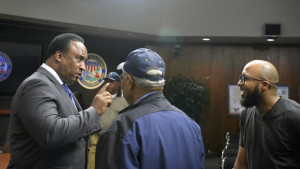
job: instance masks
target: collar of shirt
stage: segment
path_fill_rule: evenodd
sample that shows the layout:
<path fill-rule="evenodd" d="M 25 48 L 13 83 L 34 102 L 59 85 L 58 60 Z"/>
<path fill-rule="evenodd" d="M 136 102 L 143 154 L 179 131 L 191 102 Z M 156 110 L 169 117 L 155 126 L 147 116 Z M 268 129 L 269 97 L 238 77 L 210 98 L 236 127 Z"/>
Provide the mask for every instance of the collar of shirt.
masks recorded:
<path fill-rule="evenodd" d="M 62 80 L 61 80 L 56 71 L 46 64 L 44 63 L 40 66 L 44 68 L 52 74 L 58 81 L 61 85 L 63 84 Z"/>
<path fill-rule="evenodd" d="M 117 95 L 117 94 L 115 94 L 111 96 L 113 97 L 111 98 L 115 98 Z"/>
<path fill-rule="evenodd" d="M 149 95 L 159 92 L 160 91 L 153 91 L 155 92 L 151 92 L 146 94 L 137 100 L 134 104 L 136 104 L 141 100 Z"/>

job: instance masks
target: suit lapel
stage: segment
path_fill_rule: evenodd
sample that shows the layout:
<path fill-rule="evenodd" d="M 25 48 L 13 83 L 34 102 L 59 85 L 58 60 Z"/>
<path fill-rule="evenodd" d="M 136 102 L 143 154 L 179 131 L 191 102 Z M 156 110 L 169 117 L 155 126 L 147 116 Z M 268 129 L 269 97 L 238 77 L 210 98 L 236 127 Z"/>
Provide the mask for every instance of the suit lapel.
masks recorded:
<path fill-rule="evenodd" d="M 78 114 L 78 110 L 75 107 L 70 97 L 63 87 L 53 75 L 48 71 L 42 67 L 39 67 L 39 69 L 37 71 L 43 74 L 47 77 L 48 77 L 50 81 L 52 81 L 55 85 L 55 86 L 62 95 L 64 99 L 68 102 L 69 107 L 74 111 L 74 114 Z M 74 100 L 78 109 L 79 109 L 80 111 L 81 107 L 78 102 L 76 98 L 73 94 L 74 93 L 72 93 Z"/>
<path fill-rule="evenodd" d="M 78 110 L 78 111 L 82 111 L 82 108 L 77 99 L 72 92 L 72 95 L 74 99 L 76 106 Z"/>

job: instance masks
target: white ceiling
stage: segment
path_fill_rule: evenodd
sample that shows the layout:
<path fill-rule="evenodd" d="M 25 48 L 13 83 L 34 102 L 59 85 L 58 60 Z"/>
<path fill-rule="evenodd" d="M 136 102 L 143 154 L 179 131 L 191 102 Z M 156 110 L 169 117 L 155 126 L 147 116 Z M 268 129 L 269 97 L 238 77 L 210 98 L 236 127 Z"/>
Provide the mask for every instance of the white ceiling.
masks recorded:
<path fill-rule="evenodd" d="M 0 0 L 0 18 L 7 20 L 20 21 L 27 23 L 31 23 L 55 26 L 63 28 L 67 31 L 71 31 L 95 35 L 125 38 L 142 40 L 163 41 L 201 42 L 202 37 L 211 37 L 211 42 L 232 43 L 266 43 L 264 33 L 264 23 L 277 23 L 281 24 L 281 34 L 276 43 L 300 44 L 300 12 L 299 8 L 300 4 L 300 0 L 51 0 Z"/>

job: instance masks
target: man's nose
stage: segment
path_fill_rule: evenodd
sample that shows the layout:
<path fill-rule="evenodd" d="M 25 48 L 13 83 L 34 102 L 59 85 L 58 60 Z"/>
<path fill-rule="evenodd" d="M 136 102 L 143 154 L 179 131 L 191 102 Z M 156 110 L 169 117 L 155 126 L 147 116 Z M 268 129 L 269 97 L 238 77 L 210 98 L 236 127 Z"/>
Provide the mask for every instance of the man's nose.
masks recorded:
<path fill-rule="evenodd" d="M 237 83 L 238 86 L 242 86 L 243 85 L 242 80 L 239 80 Z"/>
<path fill-rule="evenodd" d="M 80 66 L 80 68 L 83 72 L 85 70 L 85 66 L 86 67 L 84 62 L 82 62 Z"/>

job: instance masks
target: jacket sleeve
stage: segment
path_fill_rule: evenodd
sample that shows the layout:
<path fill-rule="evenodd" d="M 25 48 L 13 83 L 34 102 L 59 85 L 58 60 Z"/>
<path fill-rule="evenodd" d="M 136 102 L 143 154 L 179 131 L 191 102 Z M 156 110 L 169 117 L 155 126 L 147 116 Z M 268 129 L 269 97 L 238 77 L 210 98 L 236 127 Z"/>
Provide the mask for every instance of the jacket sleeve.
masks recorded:
<path fill-rule="evenodd" d="M 203 140 L 202 135 L 198 136 L 200 137 L 199 141 L 200 140 L 199 146 L 200 144 L 200 161 L 201 165 L 200 168 L 203 169 L 204 169 L 205 165 L 205 154 Z"/>
<path fill-rule="evenodd" d="M 101 126 L 97 110 L 93 107 L 86 109 L 75 114 L 68 104 L 63 96 L 55 86 L 51 81 L 39 80 L 34 79 L 27 82 L 18 95 L 17 104 L 17 116 L 29 133 L 40 146 L 46 149 L 56 149 L 74 142 L 83 137 L 100 130 Z"/>
<path fill-rule="evenodd" d="M 119 135 L 113 132 L 107 132 L 102 135 L 101 135 L 97 144 L 96 154 L 95 159 L 96 163 L 95 167 L 96 169 L 109 168 L 119 169 L 123 168 L 138 169 L 139 167 L 137 151 L 123 138 Z"/>

